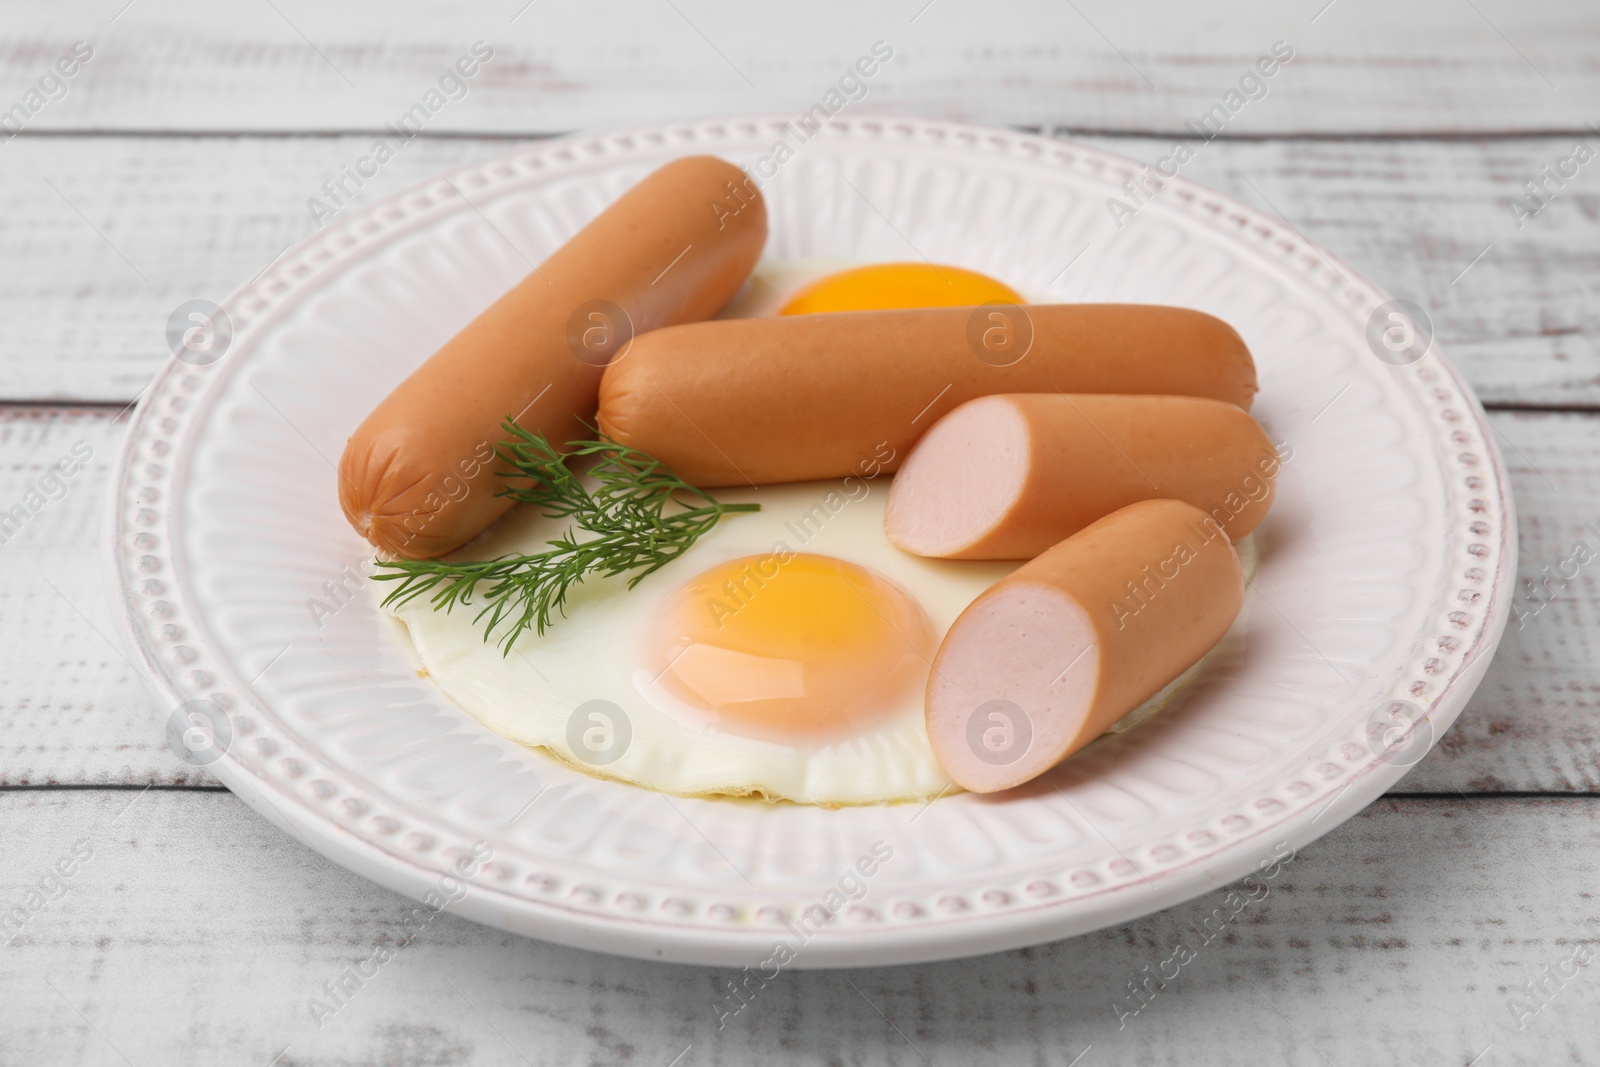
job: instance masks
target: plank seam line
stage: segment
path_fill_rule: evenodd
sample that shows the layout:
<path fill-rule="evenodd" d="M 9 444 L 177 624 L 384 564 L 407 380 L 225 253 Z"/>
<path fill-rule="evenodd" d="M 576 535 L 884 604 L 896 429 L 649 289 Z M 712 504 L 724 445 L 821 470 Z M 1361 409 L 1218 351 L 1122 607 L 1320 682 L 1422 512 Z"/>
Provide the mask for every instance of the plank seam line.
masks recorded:
<path fill-rule="evenodd" d="M 125 409 L 131 404 L 131 400 L 97 400 L 45 399 L 0 399 L 0 408 L 29 408 L 45 410 L 54 409 L 86 409 L 119 411 Z"/>
<path fill-rule="evenodd" d="M 1453 791 L 1447 792 L 1409 791 L 1384 793 L 1378 800 L 1425 801 L 1441 800 L 1459 802 L 1463 795 L 1470 800 L 1489 799 L 1541 799 L 1564 800 L 1600 800 L 1600 792 L 1516 790 L 1489 790 L 1465 793 Z"/>
<path fill-rule="evenodd" d="M 1293 132 L 1224 132 L 1204 140 L 1246 143 L 1296 141 L 1339 142 L 1472 142 L 1580 138 L 1592 136 L 1594 131 L 1586 127 L 1567 127 L 1556 126 L 1511 130 L 1315 131 Z M 1194 132 L 1188 129 L 1143 131 L 1120 128 L 1061 126 L 1044 126 L 1035 124 L 1010 127 L 1023 131 L 1057 137 L 1102 137 L 1106 138 L 1196 140 Z"/>
<path fill-rule="evenodd" d="M 146 790 L 179 793 L 223 793 L 232 792 L 224 785 L 195 784 L 81 783 L 0 784 L 0 792 L 122 792 Z M 1378 799 L 1414 802 L 1444 801 L 1458 803 L 1463 796 L 1470 800 L 1531 799 L 1592 801 L 1600 799 L 1600 792 L 1559 792 L 1528 790 L 1491 790 L 1463 794 L 1459 792 L 1394 792 L 1382 794 Z"/>
<path fill-rule="evenodd" d="M 1302 141 L 1329 142 L 1474 142 L 1584 138 L 1594 133 L 1586 127 L 1553 126 L 1523 129 L 1377 131 L 1223 132 L 1207 141 L 1250 143 Z M 264 128 L 260 130 L 216 128 L 172 129 L 138 127 L 116 128 L 84 128 L 26 129 L 13 133 L 11 140 L 84 138 L 89 139 L 321 139 L 385 136 L 389 131 L 380 128 L 350 127 L 323 129 Z M 993 125 L 999 129 L 1009 129 L 1051 137 L 1097 137 L 1119 139 L 1194 140 L 1193 131 L 1183 129 L 1100 127 L 1026 123 Z M 456 140 L 512 141 L 552 139 L 586 131 L 587 127 L 568 130 L 423 130 L 412 139 L 447 141 Z"/>
<path fill-rule="evenodd" d="M 1593 414 L 1600 413 L 1600 403 L 1574 404 L 1543 404 L 1536 402 L 1497 401 L 1484 403 L 1485 411 L 1513 413 Z"/>
<path fill-rule="evenodd" d="M 0 793 L 11 792 L 120 792 L 137 791 L 222 793 L 231 792 L 225 785 L 153 783 L 137 784 L 113 783 L 9 783 L 0 785 Z"/>
<path fill-rule="evenodd" d="M 129 128 L 37 129 L 29 128 L 11 133 L 8 141 L 36 138 L 56 140 L 77 138 L 84 139 L 250 139 L 273 140 L 302 139 L 331 139 L 353 137 L 391 137 L 394 133 L 388 129 L 359 127 L 320 129 L 265 128 L 260 130 L 215 128 L 171 129 L 128 127 Z M 569 131 L 441 130 L 415 132 L 408 140 L 480 140 L 503 141 L 552 139 L 586 131 L 577 129 Z"/>

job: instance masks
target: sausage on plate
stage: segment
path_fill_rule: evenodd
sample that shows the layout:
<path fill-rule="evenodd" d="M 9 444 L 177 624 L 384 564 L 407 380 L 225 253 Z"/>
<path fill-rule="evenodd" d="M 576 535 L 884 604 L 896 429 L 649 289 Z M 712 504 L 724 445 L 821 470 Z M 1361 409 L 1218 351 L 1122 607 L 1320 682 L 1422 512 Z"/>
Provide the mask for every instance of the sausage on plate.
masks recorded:
<path fill-rule="evenodd" d="M 1248 409 L 1257 388 L 1255 367 L 1245 344 L 1232 328 L 1212 316 L 1188 309 L 1135 305 L 984 305 L 977 307 L 846 312 L 706 322 L 664 329 L 638 339 L 626 357 L 609 366 L 600 389 L 599 428 L 611 438 L 655 456 L 688 482 L 703 487 L 768 484 L 849 476 L 885 453 L 894 457 L 881 468 L 892 471 L 918 437 L 948 412 L 968 400 L 995 393 L 1042 392 L 1188 395 L 1218 399 Z"/>
<path fill-rule="evenodd" d="M 1030 559 L 1101 518 L 1129 504 L 1152 498 L 1180 499 L 1200 508 L 1235 542 L 1250 532 L 1270 508 L 1280 458 L 1262 428 L 1247 412 L 1221 401 L 1192 397 L 1037 393 L 988 396 L 963 404 L 935 424 L 910 451 L 889 489 L 884 528 L 892 544 L 917 555 L 956 559 Z"/>
<path fill-rule="evenodd" d="M 933 751 L 947 774 L 966 790 L 987 793 L 1014 787 L 1039 775 L 1084 746 L 1195 663 L 1223 637 L 1242 606 L 1245 578 L 1229 538 L 1208 524 L 1205 512 L 1177 500 L 1146 500 L 1114 512 L 1018 568 L 975 599 L 952 624 L 934 658 L 926 690 L 926 725 Z"/>
<path fill-rule="evenodd" d="M 743 283 L 761 254 L 768 228 L 762 195 L 737 166 L 703 155 L 677 159 L 646 176 L 437 351 L 380 403 L 349 439 L 339 466 L 339 502 L 354 528 L 380 549 L 400 557 L 429 558 L 451 551 L 484 530 L 509 507 L 494 452 L 506 417 L 558 444 L 593 434 L 580 420 L 593 420 L 602 368 L 649 330 L 713 316 Z"/>

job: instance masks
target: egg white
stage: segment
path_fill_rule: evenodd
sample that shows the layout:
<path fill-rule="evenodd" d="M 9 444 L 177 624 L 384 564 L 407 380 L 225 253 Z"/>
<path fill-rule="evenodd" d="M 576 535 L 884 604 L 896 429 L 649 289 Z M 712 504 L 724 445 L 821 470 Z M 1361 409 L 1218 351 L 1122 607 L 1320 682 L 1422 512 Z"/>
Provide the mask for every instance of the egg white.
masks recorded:
<path fill-rule="evenodd" d="M 906 554 L 888 543 L 882 524 L 890 476 L 716 492 L 720 501 L 761 503 L 760 513 L 729 515 L 680 558 L 628 590 L 626 578 L 591 578 L 574 589 L 562 616 L 542 635 L 526 632 L 504 657 L 493 635 L 486 641 L 471 605 L 436 613 L 424 597 L 389 610 L 404 623 L 418 661 L 449 698 L 490 729 L 521 744 L 545 749 L 586 772 L 678 795 L 743 795 L 829 806 L 921 799 L 959 790 L 940 767 L 927 740 L 920 689 L 843 739 L 773 740 L 732 732 L 670 698 L 644 666 L 645 634 L 673 591 L 700 572 L 728 560 L 783 550 L 821 554 L 860 564 L 899 585 L 926 610 L 939 640 L 973 599 L 1018 565 L 1012 562 L 937 561 Z M 761 263 L 721 317 L 771 315 L 806 282 L 858 264 L 836 258 Z M 518 507 L 457 555 L 476 559 L 539 551 L 568 525 Z M 1209 655 L 1110 729 L 1118 733 L 1156 714 L 1205 667 Z M 1255 570 L 1251 538 L 1238 545 L 1248 575 Z"/>

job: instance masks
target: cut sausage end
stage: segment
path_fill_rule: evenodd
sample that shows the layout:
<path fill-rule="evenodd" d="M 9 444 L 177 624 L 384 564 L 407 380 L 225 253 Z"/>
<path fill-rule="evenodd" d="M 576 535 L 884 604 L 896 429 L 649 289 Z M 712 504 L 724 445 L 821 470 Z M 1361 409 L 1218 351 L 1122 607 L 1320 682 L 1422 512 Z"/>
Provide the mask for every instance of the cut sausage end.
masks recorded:
<path fill-rule="evenodd" d="M 921 438 L 892 481 L 885 514 L 885 529 L 888 539 L 899 548 L 917 555 L 946 558 L 957 557 L 1001 524 L 1022 495 L 1029 467 L 1030 439 L 1027 420 L 1006 396 L 994 396 L 968 402 L 938 422 Z"/>
<path fill-rule="evenodd" d="M 1059 762 L 1083 733 L 1101 677 L 1101 655 L 1088 612 L 1075 599 L 1049 587 L 1020 583 L 997 588 L 970 608 L 948 634 L 934 662 L 927 690 L 926 723 L 931 745 L 943 769 L 965 790 L 982 793 L 1004 790 L 1034 778 Z"/>
<path fill-rule="evenodd" d="M 925 556 L 958 559 L 1031 559 L 1115 511 L 1142 500 L 1169 498 L 1198 507 L 1235 540 L 1251 531 L 1271 506 L 1274 478 L 1282 461 L 1261 426 L 1237 406 L 1211 398 L 1157 395 L 1024 393 L 995 395 L 966 402 L 943 417 L 913 447 L 891 489 L 884 522 L 887 539 L 904 550 Z"/>
<path fill-rule="evenodd" d="M 993 792 L 1023 784 L 1077 751 L 1196 662 L 1223 637 L 1242 606 L 1244 582 L 1237 554 L 1223 533 L 1205 529 L 1206 513 L 1180 500 L 1143 500 L 1114 512 L 1023 565 L 973 601 L 949 629 L 934 660 L 925 703 L 928 737 L 937 758 L 953 780 L 973 792 Z"/>

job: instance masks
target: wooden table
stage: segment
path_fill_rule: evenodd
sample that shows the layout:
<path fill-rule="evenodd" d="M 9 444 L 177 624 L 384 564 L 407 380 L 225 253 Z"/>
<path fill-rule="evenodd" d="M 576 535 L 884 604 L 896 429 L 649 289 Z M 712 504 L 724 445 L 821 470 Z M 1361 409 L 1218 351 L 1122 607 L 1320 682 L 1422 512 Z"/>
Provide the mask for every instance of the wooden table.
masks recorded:
<path fill-rule="evenodd" d="M 1600 160 L 1550 181 L 1580 141 L 1600 149 L 1600 7 L 1510 0 L 1236 0 L 1220 12 L 1170 0 L 1023 3 L 1018 0 L 817 0 L 768 14 L 738 0 L 497 0 L 480 4 L 158 0 L 13 3 L 0 15 L 0 109 L 24 102 L 22 132 L 0 144 L 0 505 L 45 499 L 0 549 L 0 907 L 13 910 L 0 947 L 0 1063 L 9 1064 L 834 1064 L 1540 1064 L 1600 1062 L 1600 967 L 1572 962 L 1600 952 L 1600 775 L 1600 591 L 1591 568 L 1552 582 L 1544 606 L 1525 599 L 1473 703 L 1433 751 L 1382 801 L 1302 852 L 1273 892 L 1136 1016 L 1113 1008 L 1215 900 L 1204 899 L 1095 935 L 970 961 L 861 971 L 788 973 L 720 1032 L 712 1009 L 728 973 L 588 955 L 442 916 L 320 1028 L 307 1002 L 398 930 L 408 902 L 335 866 L 264 822 L 165 747 L 158 708 L 113 636 L 101 544 L 105 492 L 128 407 L 164 358 L 167 315 L 189 298 L 219 300 L 316 227 L 306 202 L 479 39 L 495 50 L 483 72 L 356 197 L 364 204 L 437 172 L 561 130 L 722 113 L 800 111 L 878 39 L 896 54 L 854 108 L 1021 126 L 1080 138 L 1153 163 L 1278 40 L 1295 55 L 1185 173 L 1278 216 L 1432 315 L 1440 342 L 1480 392 L 1508 463 L 1520 512 L 1521 576 L 1542 582 L 1581 541 L 1600 549 Z M 93 54 L 69 78 L 41 83 L 80 39 Z M 61 485 L 40 478 L 74 449 L 89 460 Z"/>

